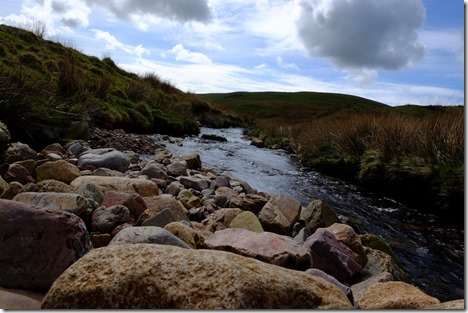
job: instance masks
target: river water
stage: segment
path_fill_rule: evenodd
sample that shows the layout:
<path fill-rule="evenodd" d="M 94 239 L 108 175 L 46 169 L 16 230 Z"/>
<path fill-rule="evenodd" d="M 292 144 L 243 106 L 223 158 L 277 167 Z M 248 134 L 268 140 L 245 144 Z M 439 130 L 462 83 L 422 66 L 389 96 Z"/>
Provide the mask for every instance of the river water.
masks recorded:
<path fill-rule="evenodd" d="M 217 142 L 193 137 L 183 138 L 182 146 L 172 143 L 166 143 L 166 147 L 176 156 L 194 153 L 200 154 L 203 165 L 214 169 L 218 172 L 229 171 L 233 176 L 245 181 L 258 190 L 266 192 L 287 195 L 300 201 L 306 207 L 312 200 L 320 199 L 338 214 L 341 220 L 351 225 L 360 233 L 371 233 L 379 235 L 390 244 L 409 274 L 413 283 L 428 294 L 444 301 L 464 298 L 464 230 L 439 217 L 413 210 L 389 198 L 384 198 L 373 195 L 343 181 L 305 170 L 284 151 L 260 148 L 250 145 L 250 141 L 242 139 L 242 129 L 237 128 L 223 129 L 202 128 L 201 132 L 225 137 L 228 142 Z"/>

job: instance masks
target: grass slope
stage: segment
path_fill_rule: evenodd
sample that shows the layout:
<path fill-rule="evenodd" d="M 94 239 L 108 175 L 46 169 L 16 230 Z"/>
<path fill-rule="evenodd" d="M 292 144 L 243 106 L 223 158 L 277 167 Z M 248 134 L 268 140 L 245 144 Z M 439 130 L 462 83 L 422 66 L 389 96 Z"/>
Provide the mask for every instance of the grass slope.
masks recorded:
<path fill-rule="evenodd" d="M 152 73 L 146 74 L 142 77 L 122 70 L 109 58 L 100 59 L 96 57 L 84 55 L 74 48 L 55 42 L 47 40 L 29 31 L 0 24 L 0 120 L 6 124 L 13 136 L 12 140 L 25 142 L 35 145 L 56 141 L 86 137 L 87 126 L 92 125 L 108 128 L 122 128 L 127 131 L 143 133 L 158 133 L 178 135 L 199 133 L 199 123 L 223 126 L 229 125 L 229 117 L 192 94 L 184 93 L 169 82 Z"/>

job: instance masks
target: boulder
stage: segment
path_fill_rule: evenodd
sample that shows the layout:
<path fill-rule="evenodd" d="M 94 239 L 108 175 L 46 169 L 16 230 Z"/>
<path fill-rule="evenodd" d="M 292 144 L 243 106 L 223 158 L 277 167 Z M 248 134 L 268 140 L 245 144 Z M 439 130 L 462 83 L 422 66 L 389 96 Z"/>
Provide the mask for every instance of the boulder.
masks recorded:
<path fill-rule="evenodd" d="M 41 154 L 45 157 L 49 154 L 54 153 L 59 155 L 63 157 L 64 153 L 66 152 L 62 145 L 58 143 L 52 143 L 54 144 L 49 144 L 49 145 L 42 149 Z"/>
<path fill-rule="evenodd" d="M 379 250 L 373 249 L 368 247 L 364 247 L 365 251 L 368 261 L 364 269 L 364 270 L 372 275 L 376 275 L 385 272 L 391 273 L 395 278 L 395 280 L 401 280 L 406 281 L 408 278 L 406 273 L 402 272 L 401 268 L 397 265 L 392 257 L 388 254 Z"/>
<path fill-rule="evenodd" d="M 361 282 L 352 285 L 351 288 L 353 295 L 355 304 L 356 303 L 357 303 L 368 289 L 373 287 L 372 286 L 377 283 L 382 282 L 393 281 L 394 279 L 392 274 L 387 272 L 382 272 L 382 273 L 372 276 L 369 278 Z"/>
<path fill-rule="evenodd" d="M 89 238 L 83 221 L 75 215 L 62 211 L 42 208 L 15 201 L 5 200 L 0 200 L 0 220 L 2 224 L 0 228 L 0 286 L 11 288 L 32 288 L 48 289 L 60 274 L 73 263 L 88 252 L 90 248 Z"/>
<path fill-rule="evenodd" d="M 193 177 L 182 176 L 184 177 L 180 177 L 179 181 L 184 187 L 188 189 L 192 188 L 196 190 L 201 191 L 209 188 L 209 183 L 207 180 Z"/>
<path fill-rule="evenodd" d="M 76 194 L 66 193 L 44 192 L 24 192 L 17 195 L 13 198 L 14 201 L 18 201 L 29 205 L 58 210 L 65 211 L 76 215 L 80 215 L 85 212 L 90 208 L 92 208 L 92 204 L 85 198 L 80 195 Z"/>
<path fill-rule="evenodd" d="M 92 228 L 94 231 L 98 231 L 102 233 L 111 233 L 118 225 L 126 223 L 131 221 L 130 213 L 128 208 L 122 205 L 115 205 L 108 207 L 100 207 L 93 212 L 92 217 Z"/>
<path fill-rule="evenodd" d="M 20 143 L 21 142 L 17 142 L 15 143 L 11 143 L 10 145 L 6 151 L 4 157 L 5 162 L 10 164 L 19 161 L 21 161 L 29 159 L 37 160 L 37 153 L 26 144 Z"/>
<path fill-rule="evenodd" d="M 94 184 L 90 182 L 86 182 L 86 183 L 81 184 L 76 187 L 73 189 L 74 193 L 79 194 L 86 198 L 92 199 L 93 200 L 99 205 L 103 202 L 104 198 L 104 193 L 100 191 L 98 187 Z"/>
<path fill-rule="evenodd" d="M 37 181 L 49 180 L 50 179 L 60 181 L 69 184 L 76 178 L 81 176 L 79 169 L 74 165 L 64 160 L 59 160 L 57 161 L 47 162 L 41 165 L 36 168 L 36 175 Z"/>
<path fill-rule="evenodd" d="M 465 308 L 465 303 L 464 299 L 457 299 L 459 300 L 454 300 L 445 302 L 427 307 L 423 308 L 424 309 L 437 310 L 464 310 Z"/>
<path fill-rule="evenodd" d="M 311 268 L 306 270 L 305 273 L 316 276 L 320 277 L 333 284 L 342 290 L 347 296 L 349 300 L 353 303 L 354 301 L 353 297 L 353 293 L 351 289 L 348 286 L 341 283 L 335 278 L 320 270 L 315 268 Z"/>
<path fill-rule="evenodd" d="M 93 248 L 98 248 L 103 247 L 108 245 L 112 239 L 112 237 L 110 234 L 106 233 L 104 234 L 93 234 L 90 239 L 92 244 Z"/>
<path fill-rule="evenodd" d="M 117 205 L 122 205 L 128 208 L 131 216 L 133 219 L 137 220 L 138 218 L 147 208 L 146 202 L 143 199 L 138 193 L 131 193 L 115 191 L 111 190 L 112 191 L 107 191 L 101 204 L 101 206 L 106 207 Z"/>
<path fill-rule="evenodd" d="M 230 228 L 240 228 L 245 229 L 256 232 L 262 232 L 264 231 L 262 226 L 256 215 L 253 213 L 248 211 L 244 211 L 236 216 L 234 218 L 229 225 Z"/>
<path fill-rule="evenodd" d="M 289 234 L 294 223 L 298 221 L 301 209 L 301 202 L 284 195 L 274 195 L 264 206 L 258 215 L 259 219 L 262 224 L 264 229 L 267 231 L 285 235 Z"/>
<path fill-rule="evenodd" d="M 195 207 L 199 207 L 201 204 L 201 199 L 193 194 L 192 192 L 186 189 L 182 190 L 181 190 L 177 196 L 177 200 L 187 209 L 190 209 Z"/>
<path fill-rule="evenodd" d="M 5 199 L 9 200 L 13 199 L 16 195 L 22 192 L 23 186 L 21 183 L 14 181 L 16 182 L 11 182 L 8 186 L 8 187 L 0 196 L 1 199 Z"/>
<path fill-rule="evenodd" d="M 140 172 L 139 174 L 141 175 L 145 175 L 150 179 L 155 178 L 160 179 L 164 179 L 164 180 L 168 178 L 168 176 L 165 170 L 163 165 L 158 163 L 151 162 L 146 164 Z"/>
<path fill-rule="evenodd" d="M 188 167 L 187 166 L 187 162 L 183 160 L 172 160 L 172 163 L 171 163 L 166 166 L 168 174 L 174 177 L 185 176 L 188 174 L 187 171 Z"/>
<path fill-rule="evenodd" d="M 439 304 L 439 300 L 426 294 L 416 287 L 403 282 L 390 281 L 388 282 L 378 282 L 376 283 L 364 293 L 356 303 L 359 308 L 369 310 L 375 310 L 398 309 L 403 310 L 416 309 L 420 309 Z"/>
<path fill-rule="evenodd" d="M 72 187 L 66 183 L 54 180 L 42 180 L 44 181 L 37 182 L 36 186 L 39 188 L 35 191 L 37 192 L 47 192 L 68 193 L 74 193 Z"/>
<path fill-rule="evenodd" d="M 11 182 L 15 181 L 20 183 L 22 184 L 26 184 L 35 181 L 33 177 L 32 177 L 27 169 L 23 166 L 19 164 L 15 163 L 14 163 L 9 166 L 9 167 L 6 173 L 5 172 L 4 178 L 7 182 Z"/>
<path fill-rule="evenodd" d="M 310 238 L 311 233 L 310 229 L 306 227 L 302 227 L 297 234 L 293 239 L 297 242 L 301 244 L 305 242 L 306 241 L 309 236 Z"/>
<path fill-rule="evenodd" d="M 318 227 L 319 228 L 327 227 L 332 225 L 335 223 L 341 223 L 341 222 L 335 213 L 321 200 L 314 200 L 309 203 L 308 207 L 302 208 L 300 215 L 300 218 L 305 221 L 305 226 L 311 229 L 313 233 Z"/>
<path fill-rule="evenodd" d="M 232 208 L 230 209 L 220 209 L 209 215 L 209 217 L 202 221 L 203 226 L 206 231 L 214 232 L 218 230 L 222 230 L 228 228 L 233 219 L 243 211 L 237 208 Z"/>
<path fill-rule="evenodd" d="M 339 288 L 321 279 L 301 272 L 283 268 L 227 252 L 219 251 L 187 249 L 162 245 L 130 244 L 95 249 L 70 267 L 54 284 L 45 297 L 42 303 L 42 309 L 266 309 L 351 309 L 352 305 Z"/>
<path fill-rule="evenodd" d="M 2 195 L 4 191 L 8 189 L 9 185 L 8 182 L 5 181 L 1 175 L 0 178 L 0 196 Z"/>
<path fill-rule="evenodd" d="M 227 139 L 225 137 L 213 134 L 202 134 L 200 137 L 201 139 L 210 140 L 221 142 L 227 142 Z"/>
<path fill-rule="evenodd" d="M 176 221 L 184 220 L 188 220 L 187 211 L 183 205 L 179 201 L 172 197 L 168 195 L 163 195 L 159 196 L 149 197 L 144 197 L 143 200 L 145 201 L 147 208 L 138 218 L 136 225 L 140 225 L 146 220 L 156 216 L 158 214 L 165 209 L 169 209 L 171 212 L 171 214 Z"/>
<path fill-rule="evenodd" d="M 219 187 L 215 192 L 214 200 L 216 205 L 223 208 L 240 208 L 242 204 L 242 198 L 237 192 L 232 189 L 228 187 Z"/>
<path fill-rule="evenodd" d="M 151 244 L 168 245 L 175 246 L 187 249 L 190 249 L 190 246 L 167 230 L 163 228 L 154 226 L 149 226 L 145 227 L 129 227 L 125 228 L 116 234 L 109 244 L 109 246 L 115 245 L 134 244 Z"/>
<path fill-rule="evenodd" d="M 91 150 L 88 150 L 83 154 L 79 157 L 78 166 L 85 167 L 89 165 L 93 166 L 97 168 L 102 167 L 121 172 L 125 172 L 130 164 L 130 160 L 128 156 L 123 152 L 112 149 L 100 150 L 102 149 L 95 149 Z"/>
<path fill-rule="evenodd" d="M 116 170 L 114 170 L 107 168 L 101 167 L 92 171 L 91 175 L 96 176 L 116 177 L 124 177 L 124 173 Z"/>
<path fill-rule="evenodd" d="M 331 233 L 323 229 L 319 229 L 307 239 L 303 245 L 309 249 L 312 256 L 314 267 L 321 270 L 334 277 L 342 283 L 347 281 L 357 273 L 362 273 L 363 269 L 347 252 Z"/>
<path fill-rule="evenodd" d="M 171 183 L 166 187 L 165 193 L 172 195 L 176 197 L 182 189 L 184 187 L 179 183 L 181 182 L 176 181 Z"/>
<path fill-rule="evenodd" d="M 184 160 L 187 164 L 188 169 L 199 170 L 200 170 L 202 166 L 202 162 L 199 154 L 188 154 L 190 155 L 185 155 L 180 157 L 179 159 Z"/>
<path fill-rule="evenodd" d="M 201 248 L 204 246 L 204 237 L 196 231 L 190 227 L 180 222 L 174 222 L 167 224 L 164 228 L 183 241 L 189 246 L 194 249 Z"/>
<path fill-rule="evenodd" d="M 266 198 L 256 194 L 247 194 L 242 198 L 242 202 L 240 206 L 243 210 L 250 211 L 254 213 L 254 214 L 258 214 L 260 211 L 268 201 Z"/>
<path fill-rule="evenodd" d="M 17 289 L 12 289 L 4 288 L 0 287 L 0 307 L 4 310 L 37 310 L 41 308 L 41 302 L 45 294 L 32 291 Z"/>
<path fill-rule="evenodd" d="M 172 154 L 171 151 L 163 147 L 161 147 L 155 149 L 153 157 L 153 160 L 159 163 L 165 164 L 165 161 L 170 159 L 172 158 Z"/>
<path fill-rule="evenodd" d="M 330 226 L 324 229 L 334 235 L 335 238 L 348 250 L 348 254 L 352 256 L 355 261 L 362 267 L 365 267 L 367 263 L 367 256 L 361 241 L 361 236 L 357 235 L 351 226 L 344 224 L 339 223 L 335 223 Z"/>
<path fill-rule="evenodd" d="M 3 160 L 4 154 L 8 147 L 9 142 L 11 138 L 11 137 L 10 133 L 6 125 L 0 121 L 0 163 L 3 163 Z"/>
<path fill-rule="evenodd" d="M 75 179 L 70 185 L 75 188 L 79 188 L 81 184 L 92 183 L 103 193 L 112 190 L 131 193 L 135 192 L 139 194 L 143 197 L 155 196 L 159 194 L 159 189 L 156 183 L 149 180 L 132 178 L 120 177 L 112 177 L 90 176 L 82 176 Z"/>
<path fill-rule="evenodd" d="M 83 153 L 86 151 L 90 150 L 90 149 L 89 145 L 85 142 L 81 141 L 77 141 L 70 144 L 68 146 L 67 150 L 65 154 L 68 156 L 74 157 L 78 157 Z"/>
<path fill-rule="evenodd" d="M 153 226 L 164 227 L 168 224 L 174 222 L 178 222 L 178 220 L 176 220 L 172 214 L 172 211 L 168 208 L 166 208 L 161 211 L 154 216 L 147 219 L 142 222 L 141 226 Z"/>
<path fill-rule="evenodd" d="M 283 267 L 299 270 L 306 270 L 312 266 L 310 251 L 304 247 L 288 237 L 268 232 L 260 233 L 238 228 L 227 228 L 229 229 L 220 230 L 205 239 L 205 248 L 228 251 L 245 256 L 257 259 L 265 262 Z"/>

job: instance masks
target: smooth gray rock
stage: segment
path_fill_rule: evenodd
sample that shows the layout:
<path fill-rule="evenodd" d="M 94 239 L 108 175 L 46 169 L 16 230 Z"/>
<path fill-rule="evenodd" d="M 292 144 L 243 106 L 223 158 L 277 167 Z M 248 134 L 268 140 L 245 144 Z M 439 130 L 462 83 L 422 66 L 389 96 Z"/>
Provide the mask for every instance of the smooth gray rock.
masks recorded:
<path fill-rule="evenodd" d="M 130 159 L 125 153 L 115 150 L 108 151 L 101 154 L 101 151 L 97 151 L 97 149 L 93 150 L 89 150 L 84 154 L 80 155 L 78 162 L 78 166 L 84 167 L 88 165 L 91 165 L 97 168 L 102 167 L 121 172 L 125 172 L 130 164 Z"/>
<path fill-rule="evenodd" d="M 139 227 L 129 227 L 122 230 L 113 238 L 109 244 L 109 246 L 115 245 L 132 244 L 142 243 L 167 245 L 176 246 L 183 248 L 190 249 L 190 247 L 183 241 L 164 228 L 153 226 L 141 226 Z"/>
<path fill-rule="evenodd" d="M 93 230 L 98 231 L 102 233 L 109 233 L 113 231 L 118 225 L 126 223 L 131 221 L 131 217 L 129 209 L 127 207 L 120 205 L 117 205 L 109 207 L 101 207 L 97 209 L 93 212 L 92 219 L 92 226 Z"/>

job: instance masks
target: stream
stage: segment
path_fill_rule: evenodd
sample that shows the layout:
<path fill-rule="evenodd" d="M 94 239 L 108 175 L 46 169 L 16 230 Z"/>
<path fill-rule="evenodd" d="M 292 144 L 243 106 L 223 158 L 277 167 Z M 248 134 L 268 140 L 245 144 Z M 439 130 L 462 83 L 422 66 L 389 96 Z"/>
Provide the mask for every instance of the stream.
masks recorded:
<path fill-rule="evenodd" d="M 407 271 L 414 285 L 443 302 L 464 298 L 464 229 L 445 221 L 440 217 L 411 209 L 390 198 L 379 197 L 340 180 L 305 170 L 284 151 L 261 148 L 250 145 L 250 141 L 242 139 L 243 130 L 239 128 L 221 129 L 201 128 L 202 134 L 213 134 L 225 137 L 228 142 L 220 142 L 192 137 L 182 138 L 182 145 L 171 143 L 165 143 L 166 147 L 172 152 L 174 157 L 194 153 L 200 154 L 203 165 L 215 169 L 218 173 L 229 171 L 233 176 L 245 181 L 259 191 L 287 195 L 300 201 L 305 207 L 314 199 L 320 199 L 336 212 L 342 221 L 352 226 L 359 233 L 371 233 L 379 235 L 389 243 Z"/>

